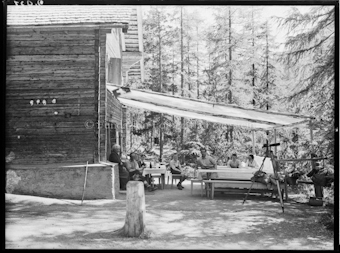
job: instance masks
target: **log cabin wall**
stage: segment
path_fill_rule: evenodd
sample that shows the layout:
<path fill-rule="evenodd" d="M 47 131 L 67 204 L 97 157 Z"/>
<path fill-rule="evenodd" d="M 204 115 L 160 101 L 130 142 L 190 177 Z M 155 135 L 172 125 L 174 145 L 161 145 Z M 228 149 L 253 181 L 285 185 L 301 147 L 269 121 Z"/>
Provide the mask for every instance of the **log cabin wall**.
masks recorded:
<path fill-rule="evenodd" d="M 100 35 L 95 29 L 55 29 L 51 28 L 43 29 L 36 29 L 29 27 L 21 29 L 10 28 L 7 32 L 7 70 L 6 75 L 7 79 L 6 88 L 6 148 L 15 153 L 16 157 L 12 164 L 38 164 L 61 163 L 67 162 L 76 163 L 95 162 L 97 147 L 96 127 L 97 113 L 96 109 L 97 97 L 95 88 L 98 82 L 98 59 L 97 55 Z M 101 82 L 103 78 L 102 72 L 100 75 Z M 54 98 L 57 103 L 51 103 Z M 43 100 L 47 102 L 43 106 Z M 36 100 L 40 100 L 39 105 Z M 33 100 L 33 105 L 29 104 Z"/>

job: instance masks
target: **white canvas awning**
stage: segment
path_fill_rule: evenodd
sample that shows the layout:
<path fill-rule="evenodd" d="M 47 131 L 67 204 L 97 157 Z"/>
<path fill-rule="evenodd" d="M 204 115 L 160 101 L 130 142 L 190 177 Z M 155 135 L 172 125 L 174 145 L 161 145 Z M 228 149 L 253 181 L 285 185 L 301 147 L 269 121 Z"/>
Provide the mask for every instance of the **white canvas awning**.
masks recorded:
<path fill-rule="evenodd" d="M 243 108 L 238 106 L 219 103 L 215 103 L 193 99 L 174 96 L 167 94 L 148 91 L 136 90 L 131 89 L 127 92 L 123 91 L 126 89 L 119 89 L 122 87 L 107 84 L 108 89 L 116 93 L 120 102 L 124 105 L 152 111 L 178 116 L 205 120 L 216 123 L 246 127 L 251 129 L 268 130 L 277 128 L 293 126 L 308 123 L 313 117 L 276 112 L 266 111 L 262 111 L 257 109 Z"/>

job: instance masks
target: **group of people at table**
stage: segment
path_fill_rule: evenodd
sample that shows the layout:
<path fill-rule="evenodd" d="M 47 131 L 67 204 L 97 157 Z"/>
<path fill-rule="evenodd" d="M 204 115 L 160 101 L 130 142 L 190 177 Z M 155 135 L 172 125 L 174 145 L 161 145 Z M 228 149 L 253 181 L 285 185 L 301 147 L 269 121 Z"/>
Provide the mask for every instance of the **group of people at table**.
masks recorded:
<path fill-rule="evenodd" d="M 122 161 L 120 154 L 120 146 L 116 143 L 112 148 L 111 153 L 108 160 L 114 163 L 118 163 L 119 167 L 119 174 L 121 190 L 126 190 L 126 186 L 127 182 L 131 180 L 143 182 L 148 191 L 153 191 L 157 189 L 158 186 L 152 185 L 152 175 L 147 175 L 143 176 L 143 171 L 146 167 L 146 164 L 144 160 L 146 156 L 142 154 L 139 160 L 135 153 L 130 153 L 130 160 Z M 191 169 L 217 169 L 217 163 L 215 159 L 207 154 L 206 148 L 200 148 L 201 156 L 197 158 L 196 167 Z M 181 163 L 178 159 L 178 154 L 174 153 L 170 162 L 169 163 L 170 170 L 172 174 L 180 174 L 180 180 L 177 185 L 177 189 L 182 190 L 183 188 L 182 183 L 188 178 L 188 174 L 184 173 Z M 226 166 L 232 168 L 250 167 L 255 168 L 259 167 L 255 161 L 253 155 L 248 155 L 246 161 L 242 162 L 238 159 L 236 154 L 232 154 L 231 159 L 228 160 Z M 205 179 L 208 177 L 207 173 L 202 173 L 202 178 Z M 213 177 L 214 173 L 211 173 L 211 177 Z"/>

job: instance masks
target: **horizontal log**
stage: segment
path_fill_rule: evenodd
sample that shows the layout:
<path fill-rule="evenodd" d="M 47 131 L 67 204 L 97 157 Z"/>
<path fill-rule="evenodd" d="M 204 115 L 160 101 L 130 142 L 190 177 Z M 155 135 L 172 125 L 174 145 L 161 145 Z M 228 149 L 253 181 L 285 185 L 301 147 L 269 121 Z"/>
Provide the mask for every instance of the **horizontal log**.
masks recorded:
<path fill-rule="evenodd" d="M 49 136 L 35 135 L 21 135 L 20 139 L 16 138 L 19 136 L 17 134 L 15 135 L 6 136 L 6 147 L 13 148 L 17 145 L 29 144 L 48 145 L 53 145 L 53 143 L 60 143 L 79 145 L 90 145 L 86 143 L 91 143 L 97 139 L 97 135 L 95 135 L 91 133 L 82 133 L 78 134 L 72 134 L 68 135 L 62 134 L 57 134 Z M 8 141 L 8 146 L 7 144 Z"/>
<path fill-rule="evenodd" d="M 89 55 L 93 55 L 95 54 L 95 50 L 94 46 L 87 46 L 83 45 L 81 46 L 75 45 L 77 46 L 60 46 L 42 47 L 38 46 L 32 47 L 9 47 L 7 50 L 8 55 L 60 55 L 74 54 Z"/>
<path fill-rule="evenodd" d="M 12 117 L 8 119 L 6 119 L 6 123 L 11 123 L 11 124 L 23 122 L 23 124 L 29 122 L 51 122 L 55 123 L 64 122 L 84 122 L 88 120 L 96 121 L 96 117 L 80 116 L 72 116 L 68 118 L 66 118 L 62 116 L 56 116 L 28 117 L 22 117 L 18 116 L 20 117 Z"/>
<path fill-rule="evenodd" d="M 63 147 L 60 142 L 58 146 L 48 146 L 46 145 L 42 147 L 38 146 L 33 146 L 35 147 L 30 146 L 22 147 L 15 149 L 14 153 L 19 153 L 29 155 L 43 155 L 43 154 L 47 155 L 60 152 L 61 153 L 73 153 L 75 154 L 85 152 L 91 152 L 94 148 L 94 146 L 82 147 L 84 146 L 73 146 Z"/>
<path fill-rule="evenodd" d="M 80 98 L 59 99 L 57 104 L 55 104 L 51 103 L 52 99 L 48 99 L 46 100 L 48 104 L 44 105 L 42 103 L 38 104 L 36 104 L 36 99 L 34 99 L 34 105 L 31 105 L 30 102 L 32 100 L 24 99 L 24 100 L 16 98 L 12 99 L 6 99 L 6 107 L 15 109 L 16 108 L 21 109 L 19 108 L 36 107 L 34 108 L 40 107 L 38 108 L 45 107 L 51 107 L 58 108 L 62 107 L 69 108 L 75 107 L 88 108 L 94 108 L 96 101 L 97 103 L 96 99 L 90 96 L 85 96 Z M 40 100 L 46 99 L 42 97 Z M 59 106 L 57 107 L 54 106 Z"/>
<path fill-rule="evenodd" d="M 42 28 L 36 27 L 26 27 L 21 29 L 17 29 L 14 27 L 11 27 L 11 26 L 7 28 L 7 34 L 9 34 L 21 36 L 30 36 L 35 34 L 36 35 L 45 36 L 49 36 L 56 35 L 54 36 L 67 35 L 72 36 L 89 35 L 94 36 L 95 34 L 95 28 L 91 29 L 90 28 L 78 30 L 73 28 L 71 29 L 67 29 L 69 28 L 65 27 L 61 30 L 59 29 L 55 29 L 51 27 L 50 28 L 44 27 L 46 28 L 40 27 Z"/>
<path fill-rule="evenodd" d="M 8 108 L 6 108 L 6 112 L 10 112 L 21 111 L 26 113 L 26 112 L 31 111 L 35 111 L 56 110 L 65 110 L 63 111 L 70 110 L 79 110 L 77 109 L 84 111 L 90 110 L 94 110 L 94 106 L 90 104 L 80 104 L 75 103 L 71 104 L 57 104 L 47 103 L 46 105 L 40 104 L 35 104 L 32 106 L 29 104 L 18 104 L 20 105 L 14 104 L 7 104 L 6 102 L 6 106 L 8 106 Z"/>
<path fill-rule="evenodd" d="M 32 67 L 30 68 L 37 67 L 55 68 L 66 67 L 82 67 L 93 66 L 93 68 L 96 64 L 95 59 L 96 58 L 92 57 L 87 60 L 79 61 L 65 58 L 66 56 L 64 58 L 67 60 L 51 61 L 46 61 L 43 59 L 40 61 L 27 61 L 11 60 L 7 60 L 6 62 L 6 66 L 9 67 Z M 56 55 L 59 56 L 61 55 Z"/>
<path fill-rule="evenodd" d="M 30 74 L 18 73 L 7 75 L 6 76 L 6 80 L 10 81 L 15 80 L 27 80 L 27 81 L 31 80 L 33 81 L 46 80 L 50 81 L 51 80 L 71 80 L 80 78 L 82 79 L 86 79 L 90 78 L 94 79 L 95 78 L 95 74 L 91 72 L 89 73 L 85 72 L 83 73 L 79 73 L 76 72 L 72 73 L 67 73 L 67 75 L 66 75 L 62 73 L 52 74 L 38 74 L 40 75 L 34 74 Z"/>
<path fill-rule="evenodd" d="M 57 40 L 68 41 L 94 40 L 96 39 L 94 33 L 92 34 L 85 34 L 87 33 L 79 34 L 40 34 L 36 33 L 18 34 L 14 34 L 10 32 L 8 33 L 7 34 L 7 40 L 12 41 L 37 41 L 42 40 L 49 41 L 47 40 L 53 41 Z"/>
<path fill-rule="evenodd" d="M 48 96 L 52 98 L 59 95 L 65 96 L 69 95 L 76 96 L 80 96 L 87 95 L 94 96 L 95 94 L 93 89 L 81 88 L 76 88 L 74 89 L 70 89 L 66 91 L 65 90 L 53 89 L 36 89 L 34 90 L 30 89 L 26 90 L 22 89 L 21 91 L 15 90 L 13 90 L 7 91 L 6 95 L 7 97 L 14 96 L 23 96 L 21 95 L 28 96 L 32 96 L 37 95 L 44 96 Z"/>
<path fill-rule="evenodd" d="M 13 120 L 10 119 L 6 124 L 10 124 L 8 126 L 19 129 L 29 129 L 52 128 L 57 130 L 59 128 L 76 128 L 79 130 L 78 128 L 92 128 L 96 127 L 98 121 L 90 119 L 90 117 L 82 116 L 83 120 L 79 120 L 76 118 L 81 116 L 72 116 L 69 118 L 65 118 L 64 117 L 65 121 L 62 120 L 56 121 L 55 120 L 49 121 L 42 119 L 39 120 L 35 122 L 27 120 L 26 121 L 16 120 L 17 121 Z M 66 121 L 68 119 L 72 119 L 73 117 L 73 122 L 72 120 Z"/>
<path fill-rule="evenodd" d="M 96 127 L 96 125 L 91 123 L 92 124 L 83 123 L 85 124 L 73 125 L 68 127 L 64 125 L 63 127 L 55 126 L 34 126 L 26 124 L 24 127 L 22 127 L 16 125 L 12 127 L 15 128 L 15 133 L 25 135 L 34 134 L 38 133 L 40 135 L 45 135 L 62 133 L 73 134 L 83 134 L 92 133 L 93 131 Z"/>
<path fill-rule="evenodd" d="M 23 67 L 20 67 L 16 68 L 7 68 L 6 73 L 8 75 L 45 75 L 49 74 L 52 75 L 67 75 L 65 76 L 72 75 L 76 75 L 80 76 L 80 73 L 91 73 L 91 71 L 94 78 L 95 73 L 94 69 L 90 67 L 76 68 L 71 68 L 69 67 L 60 69 L 52 68 L 48 68 L 46 67 L 42 69 L 36 68 L 30 68 L 26 69 Z"/>
<path fill-rule="evenodd" d="M 42 62 L 30 64 L 20 64 L 12 65 L 8 64 L 6 67 L 6 72 L 13 71 L 19 71 L 23 72 L 28 73 L 33 71 L 38 73 L 39 69 L 43 74 L 46 71 L 50 72 L 73 71 L 94 71 L 95 64 L 94 61 L 93 62 L 86 64 L 84 63 L 76 65 L 70 64 L 60 64 L 62 63 L 56 64 L 45 64 Z"/>
<path fill-rule="evenodd" d="M 56 157 L 36 156 L 27 156 L 18 158 L 13 160 L 12 163 L 14 165 L 25 164 L 29 165 L 38 164 L 42 165 L 45 164 L 47 165 L 55 163 L 67 163 L 65 162 L 72 164 L 81 162 L 83 163 L 86 161 L 92 161 L 94 158 L 93 154 L 77 154 L 75 155 L 69 155 Z"/>
<path fill-rule="evenodd" d="M 35 47 L 39 46 L 40 47 L 69 46 L 94 46 L 95 44 L 95 39 L 87 39 L 85 40 L 35 40 L 11 40 L 7 41 L 7 48 L 22 47 Z"/>
<path fill-rule="evenodd" d="M 71 89 L 94 89 L 95 81 L 94 79 L 90 80 L 78 80 L 70 81 L 72 80 L 60 81 L 34 81 L 30 82 L 17 80 L 14 80 L 6 82 L 6 91 L 13 90 L 19 90 L 26 89 L 24 90 L 49 89 L 56 89 L 60 90 Z M 84 94 L 82 94 L 83 98 Z"/>
<path fill-rule="evenodd" d="M 69 54 L 65 55 L 57 55 L 52 57 L 49 55 L 22 55 L 10 56 L 7 61 L 32 61 L 30 62 L 39 61 L 47 61 L 60 63 L 62 61 L 83 61 L 87 62 L 90 61 L 94 61 L 93 56 L 79 54 L 75 54 L 71 55 L 72 54 Z"/>
<path fill-rule="evenodd" d="M 68 114 L 75 115 L 88 116 L 92 116 L 96 114 L 97 112 L 93 109 L 83 110 L 79 110 L 79 114 L 78 111 L 78 109 L 60 109 L 56 110 L 50 109 L 47 109 L 43 110 L 32 110 L 28 111 L 28 110 L 24 112 L 20 112 L 19 110 L 6 112 L 6 117 L 21 116 L 29 117 L 32 116 L 48 116 L 55 115 L 55 111 L 56 113 L 57 111 L 59 116 L 64 116 Z"/>

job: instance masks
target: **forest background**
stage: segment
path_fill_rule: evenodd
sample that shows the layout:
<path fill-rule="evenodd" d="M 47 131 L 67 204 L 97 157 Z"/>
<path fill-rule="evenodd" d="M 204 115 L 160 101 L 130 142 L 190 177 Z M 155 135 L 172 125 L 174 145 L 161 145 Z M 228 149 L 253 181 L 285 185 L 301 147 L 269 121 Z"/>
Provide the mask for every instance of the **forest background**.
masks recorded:
<path fill-rule="evenodd" d="M 278 129 L 276 142 L 280 142 L 277 152 L 278 158 L 295 158 L 310 157 L 312 151 L 321 157 L 334 155 L 334 80 L 335 36 L 335 6 L 229 6 L 225 5 L 213 6 L 143 6 L 143 37 L 145 78 L 143 82 L 130 78 L 126 84 L 132 88 L 147 90 L 214 102 L 239 105 L 243 107 L 313 116 L 317 119 L 313 120 L 313 143 L 311 143 L 309 128 L 295 127 Z M 252 134 L 250 129 L 214 123 L 196 119 L 184 118 L 128 107 L 130 122 L 128 126 L 131 130 L 127 152 L 138 151 L 159 156 L 166 161 L 173 152 L 179 152 L 182 156 L 182 163 L 189 159 L 191 153 L 199 153 L 200 146 L 205 146 L 210 154 L 222 165 L 233 152 L 245 157 L 252 152 Z M 255 154 L 262 155 L 262 146 L 268 138 L 269 144 L 274 142 L 274 133 L 257 131 L 255 137 Z M 309 166 L 305 164 L 299 164 L 301 170 L 308 170 Z M 327 163 L 333 165 L 333 159 L 327 159 Z"/>

